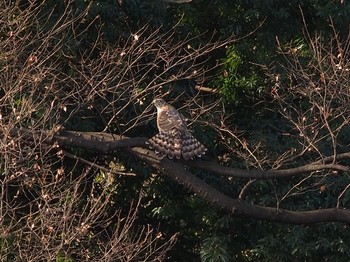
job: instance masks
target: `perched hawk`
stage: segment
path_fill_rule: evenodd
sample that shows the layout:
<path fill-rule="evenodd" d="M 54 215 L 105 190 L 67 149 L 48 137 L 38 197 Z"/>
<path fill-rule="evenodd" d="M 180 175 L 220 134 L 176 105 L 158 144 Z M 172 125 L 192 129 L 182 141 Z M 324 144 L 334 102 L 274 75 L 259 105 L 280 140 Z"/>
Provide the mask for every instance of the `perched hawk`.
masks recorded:
<path fill-rule="evenodd" d="M 182 156 L 185 160 L 192 159 L 197 156 L 200 157 L 205 154 L 207 149 L 198 141 L 196 140 L 188 130 L 185 119 L 175 108 L 168 104 L 162 99 L 156 99 L 152 102 L 157 109 L 157 124 L 159 133 L 147 141 L 147 144 L 159 154 L 168 156 L 171 160 L 175 156 L 178 160 Z"/>

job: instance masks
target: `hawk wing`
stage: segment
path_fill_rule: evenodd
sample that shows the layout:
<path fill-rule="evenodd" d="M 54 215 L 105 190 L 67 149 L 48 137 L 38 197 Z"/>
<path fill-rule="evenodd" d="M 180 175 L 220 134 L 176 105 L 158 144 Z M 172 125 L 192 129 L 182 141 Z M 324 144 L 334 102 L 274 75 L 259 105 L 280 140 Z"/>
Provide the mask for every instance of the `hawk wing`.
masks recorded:
<path fill-rule="evenodd" d="M 174 136 L 178 136 L 187 132 L 187 127 L 185 118 L 173 107 L 169 105 L 167 105 L 158 110 L 157 118 L 157 122 L 158 130 L 161 132 L 170 133 L 174 135 Z"/>

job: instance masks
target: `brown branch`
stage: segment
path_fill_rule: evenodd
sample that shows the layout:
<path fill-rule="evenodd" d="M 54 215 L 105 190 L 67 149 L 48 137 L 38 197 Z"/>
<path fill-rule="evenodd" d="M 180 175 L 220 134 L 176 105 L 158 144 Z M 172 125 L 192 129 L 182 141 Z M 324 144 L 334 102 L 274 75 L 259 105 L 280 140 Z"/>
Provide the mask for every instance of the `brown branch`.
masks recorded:
<path fill-rule="evenodd" d="M 107 153 L 111 152 L 125 148 L 136 147 L 146 147 L 146 138 L 130 138 L 123 136 L 110 134 L 106 133 L 92 132 L 83 132 L 67 131 L 63 131 L 58 134 L 60 135 L 55 135 L 53 139 L 62 147 L 67 146 L 73 146 L 96 151 L 103 153 Z"/>
<path fill-rule="evenodd" d="M 218 90 L 213 88 L 203 86 L 197 85 L 196 84 L 195 89 L 200 91 L 209 93 L 216 94 L 218 93 Z"/>
<path fill-rule="evenodd" d="M 244 202 L 242 200 L 230 198 L 209 185 L 186 170 L 184 166 L 187 165 L 203 169 L 224 175 L 228 175 L 243 178 L 267 179 L 270 178 L 284 178 L 324 169 L 331 169 L 344 171 L 348 171 L 347 167 L 334 164 L 312 164 L 300 167 L 283 170 L 259 171 L 248 171 L 224 167 L 218 164 L 201 160 L 187 161 L 173 161 L 166 158 L 160 159 L 153 151 L 141 147 L 146 147 L 145 142 L 146 138 L 132 138 L 104 133 L 87 132 L 61 131 L 58 134 L 49 136 L 51 131 L 30 131 L 23 129 L 19 129 L 10 133 L 13 135 L 17 135 L 28 140 L 33 140 L 37 137 L 48 137 L 42 141 L 45 143 L 57 144 L 61 147 L 78 147 L 103 153 L 108 153 L 122 149 L 128 151 L 169 177 L 183 185 L 191 191 L 197 194 L 215 206 L 223 209 L 232 214 L 246 216 L 258 219 L 295 224 L 310 224 L 331 221 L 350 223 L 350 210 L 335 208 L 307 211 L 291 211 L 269 207 L 265 207 Z M 343 159 L 346 155 L 338 155 L 339 156 Z"/>
<path fill-rule="evenodd" d="M 11 136 L 15 137 L 19 137 L 26 141 L 35 141 L 36 139 L 43 138 L 41 143 L 48 144 L 52 144 L 57 143 L 58 146 L 63 147 L 77 147 L 85 149 L 91 150 L 102 153 L 107 153 L 125 148 L 136 147 L 145 147 L 146 138 L 130 138 L 123 136 L 106 133 L 94 132 L 86 132 L 70 131 L 62 130 L 55 133 L 51 130 L 39 131 L 34 131 L 29 129 L 21 128 L 14 128 L 9 132 Z M 0 131 L 0 137 L 4 136 L 5 134 Z"/>
<path fill-rule="evenodd" d="M 129 151 L 161 172 L 165 175 L 180 183 L 193 192 L 204 198 L 210 203 L 217 207 L 219 207 L 232 214 L 246 216 L 258 219 L 294 224 L 311 224 L 323 222 L 335 221 L 339 222 L 350 223 L 350 211 L 345 209 L 333 208 L 310 211 L 291 211 L 262 206 L 251 204 L 235 199 L 230 198 L 212 187 L 190 173 L 181 165 L 165 158 L 161 159 L 148 150 L 139 148 L 127 149 Z"/>
<path fill-rule="evenodd" d="M 142 147 L 147 148 L 146 143 L 147 139 L 142 137 L 136 138 L 130 138 L 123 136 L 97 132 L 85 132 L 69 131 L 61 130 L 58 134 L 54 135 L 51 134 L 52 131 L 33 131 L 26 129 L 15 129 L 11 131 L 11 135 L 21 136 L 27 140 L 32 140 L 36 137 L 47 137 L 43 142 L 52 144 L 56 141 L 59 146 L 64 147 L 70 146 L 74 147 L 78 147 L 103 153 L 108 153 L 127 148 Z M 186 165 L 206 170 L 221 175 L 249 179 L 258 179 L 287 178 L 311 172 L 323 170 L 331 170 L 349 172 L 350 168 L 346 166 L 338 164 L 323 164 L 320 162 L 316 162 L 311 164 L 289 169 L 271 170 L 264 171 L 260 170 L 245 170 L 228 167 L 223 166 L 214 162 L 197 159 L 192 161 L 185 161 Z M 341 160 L 350 158 L 350 152 L 336 155 L 337 160 Z M 326 163 L 335 160 L 333 156 L 323 160 Z"/>
<path fill-rule="evenodd" d="M 222 175 L 226 176 L 230 176 L 239 178 L 260 179 L 285 178 L 303 174 L 310 172 L 324 170 L 334 170 L 338 171 L 349 172 L 350 168 L 349 167 L 337 164 L 327 164 L 315 163 L 294 168 L 287 169 L 273 170 L 261 171 L 263 170 L 253 170 L 247 171 L 245 170 L 228 167 L 223 166 L 214 162 L 208 162 L 201 160 L 197 159 L 188 163 L 190 166 L 203 169 Z"/>

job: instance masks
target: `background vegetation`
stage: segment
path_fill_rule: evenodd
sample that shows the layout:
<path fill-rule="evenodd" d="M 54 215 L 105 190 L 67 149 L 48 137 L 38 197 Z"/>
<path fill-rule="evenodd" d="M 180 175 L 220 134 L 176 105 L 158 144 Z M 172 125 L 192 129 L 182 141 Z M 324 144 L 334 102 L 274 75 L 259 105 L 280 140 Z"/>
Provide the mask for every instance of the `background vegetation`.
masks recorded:
<path fill-rule="evenodd" d="M 350 208 L 349 147 L 350 96 L 349 83 L 349 35 L 350 5 L 348 1 L 272 1 L 194 0 L 182 3 L 174 1 L 148 0 L 5 1 L 0 2 L 0 120 L 1 132 L 0 153 L 1 189 L 0 261 L 317 261 L 349 261 L 350 255 L 349 214 L 345 212 Z M 150 137 L 156 133 L 155 112 L 150 102 L 156 97 L 162 97 L 181 111 L 189 120 L 189 125 L 194 134 L 210 151 L 202 161 L 194 161 L 183 169 L 223 194 L 241 203 L 254 204 L 252 213 L 230 212 L 220 204 L 216 205 L 184 182 L 180 183 L 128 149 L 120 148 L 106 152 L 92 144 L 78 145 L 73 138 L 68 139 L 69 131 L 77 131 L 83 137 L 91 132 L 106 132 L 110 141 L 128 137 Z M 335 217 L 302 211 L 331 210 L 346 210 Z M 259 216 L 257 206 L 273 210 L 269 216 Z M 293 215 L 279 210 L 297 211 L 307 219 L 297 219 Z M 231 168 L 225 175 L 221 168 Z M 164 165 L 172 166 L 164 159 Z"/>

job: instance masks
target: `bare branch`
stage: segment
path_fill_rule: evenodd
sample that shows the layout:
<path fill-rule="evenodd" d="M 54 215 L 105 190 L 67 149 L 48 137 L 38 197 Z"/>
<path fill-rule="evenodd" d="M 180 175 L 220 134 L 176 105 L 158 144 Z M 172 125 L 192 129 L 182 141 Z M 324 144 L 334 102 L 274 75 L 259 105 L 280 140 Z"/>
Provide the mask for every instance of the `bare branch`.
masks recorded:
<path fill-rule="evenodd" d="M 329 221 L 335 221 L 347 223 L 350 223 L 350 211 L 348 210 L 336 208 L 316 210 L 312 211 L 288 211 L 286 210 L 260 206 L 246 203 L 239 200 L 228 197 L 221 193 L 190 173 L 183 167 L 165 158 L 161 159 L 158 158 L 144 149 L 135 148 L 128 150 L 157 169 L 163 174 L 170 177 L 205 199 L 212 204 L 221 208 L 234 215 L 241 215 L 259 219 L 286 223 L 295 224 L 311 224 Z"/>

